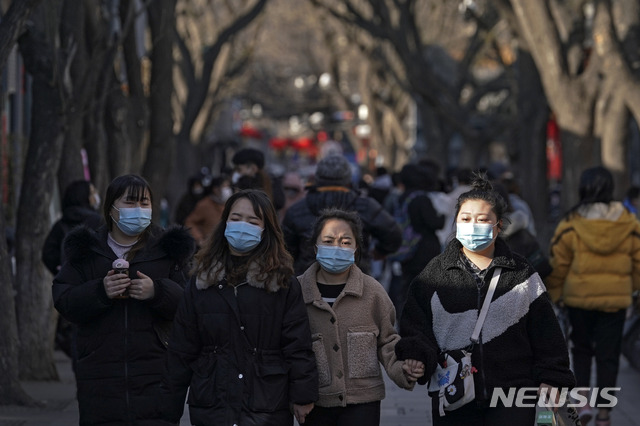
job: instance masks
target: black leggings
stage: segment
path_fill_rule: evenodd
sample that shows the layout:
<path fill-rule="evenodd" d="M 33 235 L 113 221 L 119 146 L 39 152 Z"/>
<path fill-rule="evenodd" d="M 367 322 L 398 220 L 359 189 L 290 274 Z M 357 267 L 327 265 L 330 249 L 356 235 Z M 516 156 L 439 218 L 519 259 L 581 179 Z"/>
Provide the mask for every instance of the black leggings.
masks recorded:
<path fill-rule="evenodd" d="M 378 426 L 380 423 L 380 401 L 360 404 L 349 404 L 345 407 L 321 407 L 316 405 L 306 418 L 304 426 L 351 426 L 355 425 Z"/>
<path fill-rule="evenodd" d="M 625 320 L 626 311 L 622 309 L 616 312 L 605 312 L 594 310 L 587 310 L 569 307 L 568 311 L 572 329 L 571 334 L 574 371 L 578 387 L 587 387 L 595 385 L 590 383 L 592 363 L 595 357 L 596 371 L 596 387 L 616 387 L 620 359 L 622 337 Z M 598 395 L 597 405 L 609 402 Z"/>
<path fill-rule="evenodd" d="M 468 404 L 461 407 L 453 411 L 445 411 L 446 415 L 440 418 L 437 406 L 432 406 L 432 417 L 434 426 L 504 426 L 527 425 L 534 425 L 536 418 L 536 408 L 499 407 L 480 407 L 473 401 Z M 437 398 L 432 398 L 432 401 L 437 400 Z"/>

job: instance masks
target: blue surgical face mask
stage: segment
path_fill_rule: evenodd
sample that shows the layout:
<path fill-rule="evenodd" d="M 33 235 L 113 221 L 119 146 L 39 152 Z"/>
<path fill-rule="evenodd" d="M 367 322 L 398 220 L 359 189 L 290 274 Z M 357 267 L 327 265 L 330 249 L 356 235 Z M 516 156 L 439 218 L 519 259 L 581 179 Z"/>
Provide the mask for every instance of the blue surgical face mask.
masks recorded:
<path fill-rule="evenodd" d="M 255 248 L 260 243 L 262 235 L 263 228 L 243 221 L 230 221 L 226 223 L 225 236 L 230 246 L 236 251 L 241 253 L 245 253 Z"/>
<path fill-rule="evenodd" d="M 490 246 L 494 238 L 493 229 L 496 225 L 477 223 L 470 223 L 460 222 L 456 224 L 456 238 L 461 242 L 464 247 L 473 252 L 480 251 Z"/>
<path fill-rule="evenodd" d="M 343 247 L 323 245 L 317 245 L 317 251 L 316 258 L 322 269 L 330 273 L 338 274 L 347 270 L 355 261 L 354 255 L 355 249 Z"/>
<path fill-rule="evenodd" d="M 117 207 L 113 206 L 114 209 L 119 212 L 119 219 L 116 223 L 119 229 L 126 235 L 131 236 L 135 236 L 140 234 L 148 227 L 151 222 L 152 212 L 152 208 L 143 208 L 139 207 L 131 208 L 122 208 L 118 209 Z"/>

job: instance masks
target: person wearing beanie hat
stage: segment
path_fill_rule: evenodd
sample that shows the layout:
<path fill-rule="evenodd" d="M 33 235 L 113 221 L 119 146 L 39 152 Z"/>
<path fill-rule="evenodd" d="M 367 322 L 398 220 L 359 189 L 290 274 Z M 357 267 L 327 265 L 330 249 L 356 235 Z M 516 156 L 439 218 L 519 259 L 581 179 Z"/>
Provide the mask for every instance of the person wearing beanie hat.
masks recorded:
<path fill-rule="evenodd" d="M 250 170 L 248 169 L 256 170 L 252 174 L 254 174 L 263 168 L 265 163 L 265 158 L 263 152 L 253 148 L 243 148 L 235 153 L 232 158 L 232 162 L 236 168 L 240 168 Z M 249 174 L 251 173 L 243 173 L 245 174 Z"/>
<path fill-rule="evenodd" d="M 303 274 L 315 260 L 314 244 L 310 241 L 313 225 L 323 209 L 332 208 L 357 212 L 362 221 L 364 242 L 363 247 L 369 247 L 370 239 L 375 239 L 376 243 L 373 252 L 363 251 L 358 267 L 369 274 L 371 258 L 381 259 L 398 249 L 402 241 L 401 231 L 391 215 L 373 198 L 364 196 L 352 188 L 352 165 L 341 155 L 329 155 L 321 160 L 317 165 L 314 177 L 314 185 L 310 187 L 305 197 L 287 208 L 282 224 L 286 247 L 294 258 L 294 270 L 297 275 Z"/>
<path fill-rule="evenodd" d="M 352 180 L 352 171 L 350 163 L 343 156 L 337 155 L 331 155 L 322 159 L 317 165 L 315 173 L 315 180 L 316 186 L 335 186 L 350 187 Z"/>

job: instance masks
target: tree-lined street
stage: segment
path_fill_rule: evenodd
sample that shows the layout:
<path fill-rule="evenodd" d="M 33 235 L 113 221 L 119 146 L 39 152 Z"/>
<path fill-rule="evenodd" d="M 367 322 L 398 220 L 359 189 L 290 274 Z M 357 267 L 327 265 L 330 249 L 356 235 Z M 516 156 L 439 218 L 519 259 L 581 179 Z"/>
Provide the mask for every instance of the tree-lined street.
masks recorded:
<path fill-rule="evenodd" d="M 460 168 L 488 168 L 498 163 L 514 173 L 523 199 L 531 205 L 540 244 L 545 250 L 561 213 L 577 202 L 579 174 L 586 168 L 602 164 L 614 174 L 618 200 L 631 185 L 640 185 L 640 0 L 243 0 L 232 2 L 221 0 L 0 0 L 0 70 L 3 74 L 0 140 L 0 274 L 0 392 L 0 406 L 37 406 L 37 383 L 64 381 L 53 340 L 57 315 L 51 300 L 51 275 L 40 261 L 44 239 L 61 212 L 61 195 L 72 180 L 90 179 L 101 195 L 114 177 L 129 173 L 142 174 L 154 190 L 153 221 L 168 226 L 189 178 L 205 168 L 214 178 L 229 172 L 231 155 L 242 146 L 258 147 L 267 154 L 267 170 L 278 178 L 290 171 L 307 174 L 322 153 L 338 145 L 363 176 L 383 166 L 393 173 L 408 163 L 427 158 L 438 167 L 441 180 Z"/>

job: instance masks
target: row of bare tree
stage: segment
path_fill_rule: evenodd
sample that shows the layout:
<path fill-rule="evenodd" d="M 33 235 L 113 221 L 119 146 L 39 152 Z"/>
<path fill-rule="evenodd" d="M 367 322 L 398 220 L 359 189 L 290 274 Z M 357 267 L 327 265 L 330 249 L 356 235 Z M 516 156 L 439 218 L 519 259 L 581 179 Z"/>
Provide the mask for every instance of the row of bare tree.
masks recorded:
<path fill-rule="evenodd" d="M 429 156 L 441 164 L 476 167 L 479 159 L 488 163 L 489 144 L 498 140 L 507 145 L 512 167 L 520 173 L 524 196 L 542 222 L 548 213 L 544 127 L 552 110 L 560 126 L 564 159 L 563 179 L 565 207 L 575 202 L 578 175 L 586 167 L 601 163 L 614 171 L 619 190 L 629 186 L 628 132 L 632 118 L 640 119 L 640 85 L 638 80 L 640 0 L 467 0 L 459 2 L 444 0 L 248 0 L 233 2 L 221 0 L 16 0 L 0 2 L 4 12 L 0 24 L 0 66 L 16 43 L 32 83 L 31 123 L 23 161 L 12 164 L 9 175 L 17 196 L 0 210 L 0 233 L 8 226 L 16 228 L 15 275 L 4 238 L 0 243 L 0 327 L 10 332 L 0 334 L 0 404 L 30 402 L 19 386 L 20 378 L 48 380 L 57 378 L 52 355 L 52 313 L 49 276 L 40 263 L 40 251 L 49 226 L 49 211 L 54 185 L 63 190 L 68 183 L 83 176 L 81 149 L 87 150 L 92 179 L 101 192 L 116 175 L 133 172 L 145 175 L 154 189 L 156 202 L 164 197 L 175 201 L 189 175 L 202 164 L 203 153 L 216 141 L 215 123 L 224 102 L 235 97 L 265 106 L 265 114 L 281 119 L 296 114 L 348 109 L 361 102 L 369 107 L 372 144 L 394 170 L 417 154 Z M 301 93 L 290 84 L 296 75 L 332 75 L 330 91 Z M 417 104 L 427 148 L 414 145 L 414 126 L 406 126 L 415 110 Z M 454 154 L 450 142 L 456 138 L 464 143 Z"/>

